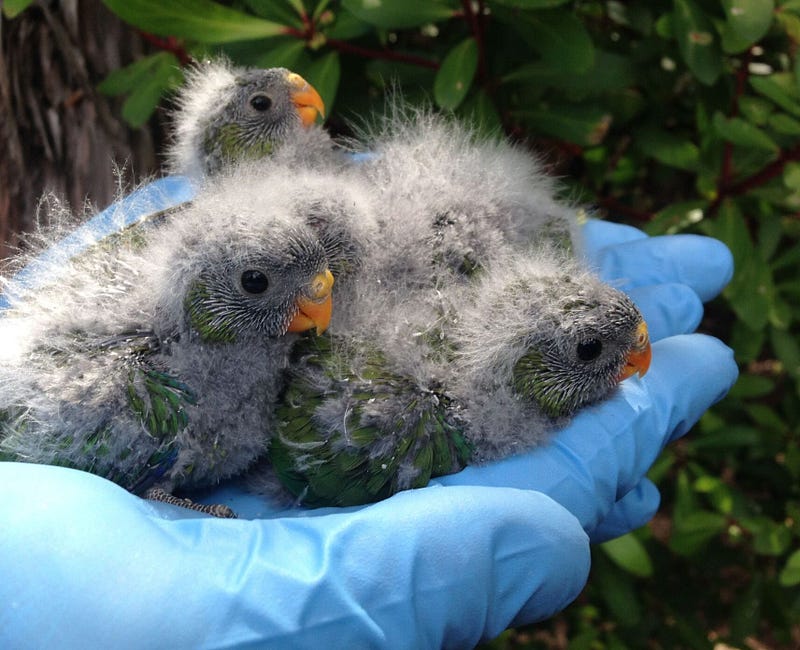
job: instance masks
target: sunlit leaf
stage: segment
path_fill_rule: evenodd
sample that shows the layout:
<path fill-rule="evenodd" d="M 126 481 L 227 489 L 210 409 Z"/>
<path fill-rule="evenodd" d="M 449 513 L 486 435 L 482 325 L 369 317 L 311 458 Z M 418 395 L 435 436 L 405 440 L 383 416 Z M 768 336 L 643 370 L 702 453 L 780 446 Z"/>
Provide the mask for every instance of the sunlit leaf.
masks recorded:
<path fill-rule="evenodd" d="M 220 43 L 276 36 L 286 32 L 286 27 L 276 22 L 264 20 L 208 0 L 172 0 L 165 2 L 158 0 L 102 0 L 108 7 L 125 21 L 143 30 L 154 34 L 191 39 L 205 43 Z"/>
<path fill-rule="evenodd" d="M 793 552 L 788 558 L 778 577 L 780 584 L 785 587 L 792 587 L 800 584 L 800 549 Z"/>
<path fill-rule="evenodd" d="M 459 106 L 466 96 L 469 90 L 476 71 L 478 60 L 477 42 L 472 38 L 468 38 L 453 48 L 443 60 L 434 80 L 434 98 L 439 107 L 449 110 L 453 110 Z"/>
<path fill-rule="evenodd" d="M 778 24 L 781 25 L 788 35 L 795 41 L 800 41 L 800 19 L 797 15 L 791 14 L 785 11 L 780 11 L 775 16 Z"/>
<path fill-rule="evenodd" d="M 34 0 L 5 0 L 2 9 L 5 16 L 10 19 L 14 18 L 32 4 Z"/>
<path fill-rule="evenodd" d="M 435 0 L 343 0 L 342 5 L 356 17 L 370 24 L 389 29 L 396 29 L 407 28 L 440 21 L 451 17 L 455 11 L 451 6 L 446 3 Z"/>
<path fill-rule="evenodd" d="M 600 547 L 611 558 L 613 562 L 629 573 L 641 577 L 650 577 L 653 573 L 653 565 L 647 550 L 632 532 L 604 543 Z"/>

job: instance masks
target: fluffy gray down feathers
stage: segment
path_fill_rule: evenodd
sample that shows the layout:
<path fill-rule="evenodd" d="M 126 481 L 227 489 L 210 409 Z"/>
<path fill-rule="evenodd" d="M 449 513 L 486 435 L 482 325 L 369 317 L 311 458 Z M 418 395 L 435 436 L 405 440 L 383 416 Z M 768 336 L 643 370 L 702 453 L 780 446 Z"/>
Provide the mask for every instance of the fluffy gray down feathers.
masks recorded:
<path fill-rule="evenodd" d="M 24 412 L 28 422 L 25 434 L 6 441 L 5 450 L 32 462 L 48 463 L 57 455 L 80 462 L 83 449 L 77 438 L 65 447 L 69 432 L 84 429 L 86 434 L 113 421 L 110 456 L 126 455 L 125 464 L 141 462 L 153 451 L 154 443 L 130 408 L 127 395 L 128 365 L 113 349 L 98 355 L 94 345 L 129 331 L 152 332 L 156 351 L 148 357 L 153 366 L 181 379 L 200 397 L 196 406 L 187 406 L 191 425 L 178 436 L 179 457 L 168 477 L 171 486 L 210 484 L 243 471 L 266 449 L 272 429 L 272 407 L 280 391 L 282 374 L 295 333 L 275 337 L 249 332 L 230 345 L 203 342 L 188 322 L 185 301 L 191 286 L 210 267 L 234 267 L 263 253 L 280 257 L 281 250 L 268 251 L 271 244 L 300 240 L 300 250 L 318 251 L 313 255 L 346 266 L 342 260 L 353 253 L 341 236 L 326 242 L 321 241 L 319 214 L 309 224 L 308 214 L 335 208 L 339 226 L 343 213 L 354 216 L 353 233 L 369 220 L 357 183 L 348 190 L 336 175 L 271 164 L 246 166 L 234 174 L 224 174 L 206 186 L 191 204 L 167 216 L 164 222 L 125 231 L 67 262 L 59 258 L 39 270 L 54 281 L 30 293 L 8 281 L 5 293 L 18 296 L 0 321 L 0 412 Z M 46 246 L 49 238 L 43 234 L 41 245 Z M 141 452 L 129 456 L 128 448 Z"/>
<path fill-rule="evenodd" d="M 539 442 L 553 423 L 501 390 L 486 370 L 506 373 L 517 352 L 511 331 L 548 327 L 548 304 L 534 297 L 522 323 L 510 315 L 498 315 L 495 326 L 486 322 L 487 300 L 517 277 L 568 273 L 586 285 L 601 285 L 579 260 L 581 248 L 577 209 L 554 198 L 554 185 L 531 155 L 505 142 L 477 136 L 467 128 L 426 111 L 394 108 L 380 125 L 364 130 L 351 150 L 370 152 L 365 162 L 351 163 L 331 153 L 330 140 L 316 128 L 299 132 L 299 141 L 309 145 L 284 147 L 267 159 L 241 164 L 205 185 L 193 205 L 169 217 L 167 224 L 144 232 L 145 245 L 84 255 L 60 268 L 58 281 L 16 305 L 13 316 L 0 319 L 0 409 L 27 403 L 48 429 L 58 428 L 59 396 L 78 374 L 81 383 L 75 389 L 85 405 L 111 414 L 124 411 L 124 393 L 112 361 L 86 365 L 80 370 L 37 357 L 36 346 L 43 341 L 56 345 L 76 329 L 100 335 L 140 323 L 162 336 L 175 332 L 189 340 L 183 301 L 187 287 L 216 249 L 230 252 L 268 240 L 273 228 L 309 228 L 325 250 L 336 278 L 331 334 L 378 344 L 396 371 L 425 383 L 438 376 L 461 400 L 482 460 L 506 455 Z M 182 467 L 202 465 L 208 440 L 225 445 L 226 462 L 214 461 L 197 474 L 205 484 L 243 471 L 267 445 L 271 431 L 269 412 L 280 390 L 282 374 L 293 335 L 212 350 L 208 345 L 173 347 L 168 367 L 202 382 L 202 430 L 187 432 L 173 477 L 179 484 Z M 203 76 L 203 92 L 197 92 L 199 76 L 191 78 L 181 106 L 188 119 L 179 125 L 171 158 L 173 169 L 195 175 L 191 116 L 207 110 L 230 81 L 231 71 L 223 65 Z M 430 346 L 435 338 L 452 340 L 459 349 L 455 362 L 445 362 Z M 246 394 L 251 387 L 258 387 L 259 396 Z M 487 401 L 487 386 L 496 388 Z"/>

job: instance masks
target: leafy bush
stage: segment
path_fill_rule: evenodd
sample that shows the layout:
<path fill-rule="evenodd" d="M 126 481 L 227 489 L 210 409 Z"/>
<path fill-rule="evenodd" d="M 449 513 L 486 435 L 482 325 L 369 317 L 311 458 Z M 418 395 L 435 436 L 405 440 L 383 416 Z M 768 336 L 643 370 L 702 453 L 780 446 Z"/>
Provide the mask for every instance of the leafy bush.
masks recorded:
<path fill-rule="evenodd" d="M 800 0 L 580 0 L 235 0 L 224 4 L 207 0 L 104 0 L 106 5 L 156 45 L 154 54 L 110 75 L 99 87 L 106 93 L 127 95 L 123 115 L 132 124 L 144 124 L 165 94 L 181 81 L 181 64 L 221 51 L 239 64 L 292 67 L 318 88 L 332 114 L 328 124 L 342 130 L 347 119 L 379 109 L 389 85 L 396 82 L 410 101 L 426 98 L 485 129 L 534 143 L 566 178 L 569 192 L 608 218 L 629 221 L 652 234 L 698 232 L 722 239 L 733 250 L 737 273 L 722 297 L 709 306 L 703 328 L 734 346 L 743 376 L 728 398 L 704 416 L 692 435 L 667 449 L 650 473 L 665 495 L 660 513 L 650 526 L 596 548 L 591 580 L 583 596 L 560 617 L 534 628 L 507 632 L 490 647 L 651 648 L 707 648 L 721 643 L 772 648 L 800 646 L 800 348 L 797 337 L 800 315 L 800 103 Z M 7 0 L 3 11 L 10 17 L 23 10 L 31 0 Z"/>

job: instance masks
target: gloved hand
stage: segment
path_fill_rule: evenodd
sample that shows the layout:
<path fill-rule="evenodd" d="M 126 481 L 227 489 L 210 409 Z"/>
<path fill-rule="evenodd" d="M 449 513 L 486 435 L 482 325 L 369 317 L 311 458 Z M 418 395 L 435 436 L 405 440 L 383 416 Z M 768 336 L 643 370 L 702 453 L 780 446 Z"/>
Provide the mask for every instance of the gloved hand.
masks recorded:
<path fill-rule="evenodd" d="M 206 496 L 204 502 L 227 503 L 242 516 L 264 516 L 260 521 L 208 519 L 190 511 L 141 500 L 102 478 L 63 468 L 1 463 L 0 549 L 0 647 L 34 644 L 91 647 L 207 647 L 240 645 L 314 647 L 332 643 L 342 647 L 467 647 L 508 627 L 546 618 L 567 605 L 583 587 L 589 567 L 586 529 L 597 539 L 638 526 L 657 504 L 657 492 L 642 477 L 665 443 L 684 432 L 734 382 L 735 369 L 728 351 L 711 338 L 695 336 L 666 338 L 655 345 L 652 368 L 643 381 L 627 381 L 611 401 L 583 413 L 549 445 L 525 455 L 439 479 L 438 485 L 399 494 L 384 502 L 361 508 L 271 512 L 264 501 L 230 484 Z M 722 245 L 703 238 L 647 238 L 633 229 L 594 222 L 587 227 L 588 254 L 607 278 L 628 278 L 630 291 L 646 316 L 654 339 L 693 330 L 699 319 L 701 301 L 719 291 L 730 274 L 730 257 Z"/>

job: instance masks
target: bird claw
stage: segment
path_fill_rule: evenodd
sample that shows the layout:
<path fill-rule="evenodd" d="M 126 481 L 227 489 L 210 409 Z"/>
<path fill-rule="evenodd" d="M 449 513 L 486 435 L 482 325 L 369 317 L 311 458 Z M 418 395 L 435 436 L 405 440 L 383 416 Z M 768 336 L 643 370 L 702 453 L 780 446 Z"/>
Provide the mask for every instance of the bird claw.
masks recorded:
<path fill-rule="evenodd" d="M 144 498 L 151 500 L 165 503 L 189 509 L 220 518 L 238 518 L 233 510 L 227 506 L 220 504 L 211 504 L 209 505 L 196 503 L 187 498 L 180 498 L 175 496 L 161 488 L 150 488 L 143 494 Z"/>

